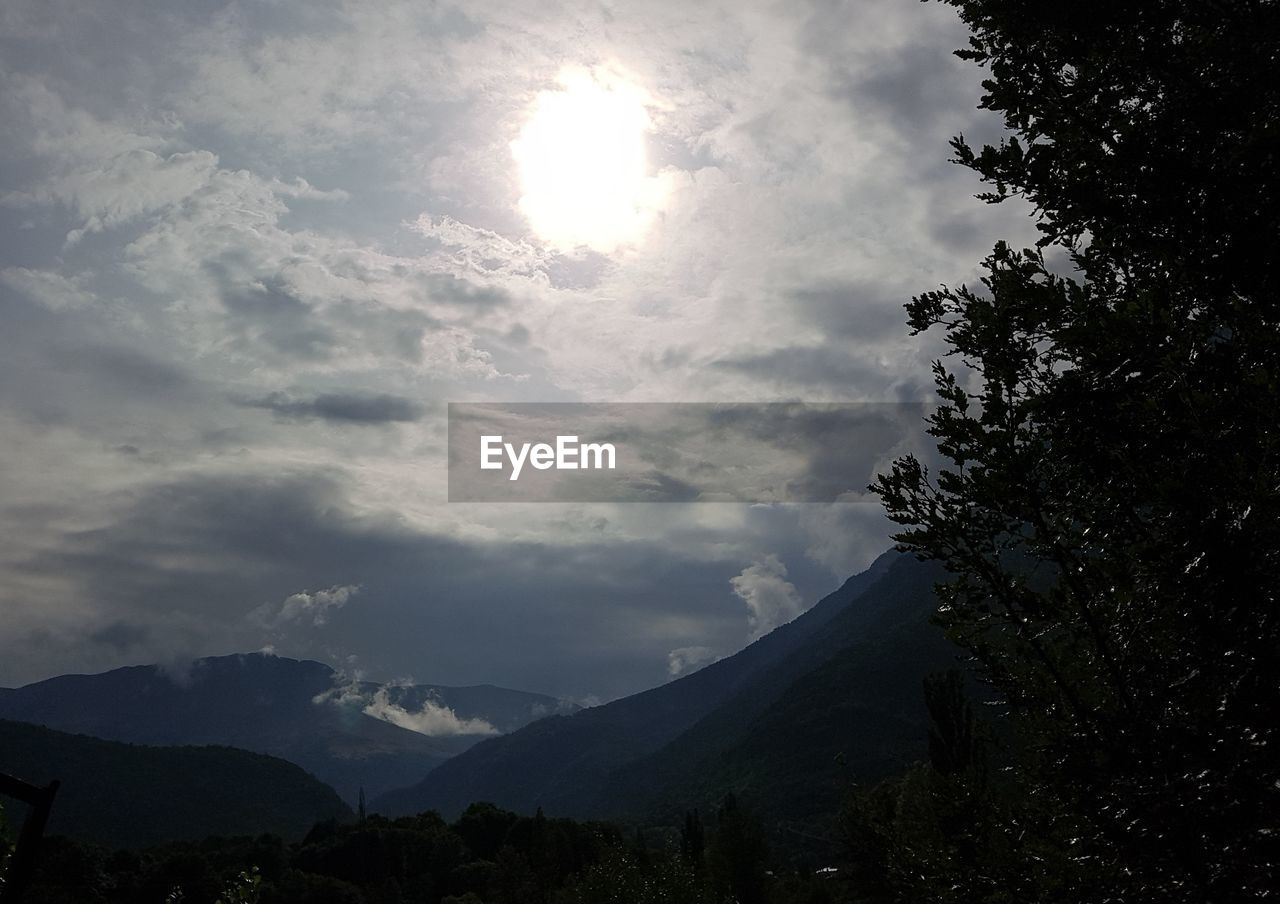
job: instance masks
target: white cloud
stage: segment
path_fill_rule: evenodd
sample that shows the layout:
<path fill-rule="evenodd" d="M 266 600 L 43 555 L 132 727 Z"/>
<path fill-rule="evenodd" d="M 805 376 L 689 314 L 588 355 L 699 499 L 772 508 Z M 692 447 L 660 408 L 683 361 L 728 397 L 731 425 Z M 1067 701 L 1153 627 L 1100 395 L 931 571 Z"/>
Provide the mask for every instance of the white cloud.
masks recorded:
<path fill-rule="evenodd" d="M 391 700 L 389 689 L 385 686 L 378 689 L 361 711 L 366 714 L 409 730 L 431 737 L 465 735 L 494 735 L 500 733 L 493 725 L 481 718 L 465 719 L 458 717 L 454 710 L 444 705 L 428 700 L 416 711 L 408 711 Z"/>
<path fill-rule="evenodd" d="M 696 670 L 715 661 L 719 658 L 715 651 L 709 647 L 696 645 L 678 648 L 670 651 L 667 658 L 667 665 L 668 675 L 673 678 Z"/>
<path fill-rule="evenodd" d="M 730 582 L 735 594 L 744 601 L 748 609 L 748 621 L 752 631 L 752 637 L 757 638 L 790 621 L 804 611 L 804 605 L 795 587 L 786 580 L 787 568 L 777 555 L 769 554 L 746 568 Z"/>
<path fill-rule="evenodd" d="M 54 311 L 91 307 L 95 299 L 93 293 L 87 289 L 83 277 L 64 275 L 55 271 L 34 269 L 22 267 L 7 267 L 0 271 L 0 281 L 21 292 L 37 302 Z"/>
<path fill-rule="evenodd" d="M 441 244 L 450 271 L 475 274 L 488 277 L 498 274 L 508 277 L 530 279 L 537 283 L 546 284 L 546 272 L 552 258 L 551 253 L 525 240 L 508 238 L 494 231 L 469 225 L 447 216 L 434 217 L 424 213 L 410 226 L 414 231 Z"/>
<path fill-rule="evenodd" d="M 804 554 L 812 561 L 824 566 L 835 576 L 841 580 L 866 568 L 888 545 L 883 539 L 893 528 L 880 505 L 873 503 L 823 506 L 797 506 L 797 526 L 809 540 Z"/>
<path fill-rule="evenodd" d="M 31 152 L 40 156 L 47 167 L 55 172 L 65 172 L 140 150 L 148 149 L 157 151 L 164 147 L 168 138 L 149 133 L 168 131 L 175 124 L 161 120 L 151 121 L 108 120 L 70 105 L 39 76 L 17 74 L 11 79 L 5 100 L 17 127 L 6 136 L 27 145 Z"/>
<path fill-rule="evenodd" d="M 82 226 L 68 234 L 67 242 L 73 244 L 86 234 L 114 227 L 181 202 L 206 184 L 217 170 L 218 157 L 206 151 L 193 151 L 162 156 L 149 150 L 139 149 L 108 161 L 100 168 L 72 173 L 51 182 L 43 189 L 51 198 L 74 208 L 82 222 Z"/>
<path fill-rule="evenodd" d="M 252 612 L 250 618 L 266 627 L 275 628 L 290 624 L 307 624 L 317 627 L 326 625 L 331 613 L 341 608 L 360 591 L 359 585 L 336 585 L 324 590 L 302 591 L 290 595 L 280 604 L 264 604 Z"/>

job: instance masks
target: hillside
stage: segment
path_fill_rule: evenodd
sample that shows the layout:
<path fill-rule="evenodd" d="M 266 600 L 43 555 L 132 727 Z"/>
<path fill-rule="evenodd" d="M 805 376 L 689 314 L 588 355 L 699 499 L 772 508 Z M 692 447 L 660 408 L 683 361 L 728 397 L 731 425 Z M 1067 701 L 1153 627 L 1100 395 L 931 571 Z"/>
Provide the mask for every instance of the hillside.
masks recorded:
<path fill-rule="evenodd" d="M 926 754 L 927 717 L 921 687 L 926 674 L 955 667 L 959 652 L 928 619 L 935 607 L 932 585 L 944 576 L 940 569 L 903 556 L 859 603 L 846 609 L 812 642 L 775 665 L 658 752 L 626 765 L 611 776 L 608 794 L 614 816 L 668 823 L 677 822 L 687 808 L 711 809 L 730 790 L 760 810 L 775 831 L 789 830 L 810 836 L 830 830 L 826 822 L 848 781 L 872 782 Z"/>
<path fill-rule="evenodd" d="M 210 835 L 255 835 L 266 832 L 298 840 L 319 820 L 351 818 L 351 810 L 333 790 L 293 764 L 280 759 L 226 747 L 150 747 L 108 741 L 0 719 L 0 770 L 40 785 L 57 778 L 61 783 L 47 832 L 98 842 L 113 847 L 139 847 L 175 840 L 203 838 Z"/>
<path fill-rule="evenodd" d="M 452 688 L 433 686 L 386 687 L 366 682 L 351 685 L 323 663 L 257 653 L 200 659 L 179 674 L 154 665 L 126 667 L 100 674 L 60 676 L 19 688 L 0 690 L 0 717 L 116 741 L 156 745 L 226 745 L 280 757 L 306 768 L 354 804 L 362 786 L 369 796 L 419 780 L 438 764 L 494 732 L 515 729 L 559 706 L 554 697 L 492 687 Z"/>
<path fill-rule="evenodd" d="M 888 552 L 863 573 L 854 577 L 804 614 L 736 654 L 669 684 L 570 716 L 545 719 L 512 734 L 483 742 L 443 765 L 414 786 L 380 796 L 372 806 L 382 813 L 401 814 L 434 808 L 447 815 L 458 813 L 474 800 L 488 800 L 524 813 L 542 807 L 549 813 L 578 816 L 635 816 L 662 806 L 662 800 L 641 789 L 647 782 L 679 778 L 663 761 L 659 752 L 689 732 L 690 751 L 678 753 L 675 759 L 718 757 L 728 746 L 750 737 L 749 727 L 787 694 L 792 684 L 856 642 L 861 635 L 876 636 L 877 626 L 904 618 L 924 635 L 933 633 L 925 614 L 932 605 L 931 576 L 908 582 L 905 576 L 921 573 L 919 564 Z M 928 664 L 912 662 L 908 694 L 919 697 L 919 682 L 913 672 L 947 663 L 946 653 L 930 654 Z M 860 696 L 857 686 L 824 695 L 815 706 L 838 705 L 840 692 Z M 889 574 L 912 585 L 900 591 L 881 586 Z M 629 775 L 633 766 L 649 775 L 642 781 Z M 882 647 L 879 657 L 891 660 L 894 650 Z M 891 698 L 895 713 L 901 698 Z"/>

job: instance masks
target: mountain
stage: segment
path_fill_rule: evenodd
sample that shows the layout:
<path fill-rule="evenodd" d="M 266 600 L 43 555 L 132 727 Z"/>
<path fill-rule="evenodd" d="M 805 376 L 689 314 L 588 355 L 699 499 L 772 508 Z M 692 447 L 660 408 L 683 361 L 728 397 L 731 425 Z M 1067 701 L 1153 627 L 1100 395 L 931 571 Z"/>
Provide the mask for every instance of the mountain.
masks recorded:
<path fill-rule="evenodd" d="M 146 846 L 173 840 L 196 840 L 212 835 L 254 835 L 267 832 L 299 840 L 318 820 L 351 818 L 351 810 L 334 791 L 297 766 L 284 760 L 227 747 L 155 747 L 131 745 L 60 732 L 29 724 L 0 720 L 0 770 L 38 784 L 61 780 L 47 831 L 101 843 L 113 848 Z"/>
<path fill-rule="evenodd" d="M 672 801 L 700 799 L 720 787 L 741 789 L 747 776 L 773 774 L 778 760 L 795 752 L 788 739 L 811 731 L 816 756 L 848 741 L 857 741 L 859 768 L 882 772 L 923 750 L 922 676 L 953 664 L 954 652 L 928 620 L 937 572 L 908 557 L 888 552 L 805 613 L 736 654 L 668 684 L 605 705 L 536 722 L 508 735 L 483 741 L 437 768 L 416 785 L 377 797 L 371 808 L 391 816 L 433 809 L 452 817 L 473 801 L 484 800 L 518 811 L 582 817 L 640 818 L 672 808 Z"/>
<path fill-rule="evenodd" d="M 928 674 L 956 667 L 960 652 L 929 619 L 937 606 L 933 586 L 946 577 L 942 569 L 905 556 L 898 559 L 871 589 L 829 622 L 821 634 L 768 669 L 661 750 L 614 770 L 606 791 L 612 815 L 665 824 L 677 823 L 689 808 L 712 810 L 730 791 L 766 815 L 774 835 L 787 832 L 803 837 L 831 834 L 830 819 L 848 782 L 873 782 L 926 755 L 928 718 L 923 701 L 923 680 Z"/>
<path fill-rule="evenodd" d="M 0 689 L 0 717 L 115 741 L 155 745 L 226 745 L 280 757 L 302 766 L 354 803 L 362 787 L 369 796 L 418 780 L 442 762 L 490 734 L 513 730 L 559 707 L 556 698 L 487 686 L 454 688 L 424 685 L 405 687 L 346 681 L 325 664 L 256 653 L 200 659 L 179 674 L 154 665 L 126 667 L 100 674 L 60 676 L 15 689 Z"/>

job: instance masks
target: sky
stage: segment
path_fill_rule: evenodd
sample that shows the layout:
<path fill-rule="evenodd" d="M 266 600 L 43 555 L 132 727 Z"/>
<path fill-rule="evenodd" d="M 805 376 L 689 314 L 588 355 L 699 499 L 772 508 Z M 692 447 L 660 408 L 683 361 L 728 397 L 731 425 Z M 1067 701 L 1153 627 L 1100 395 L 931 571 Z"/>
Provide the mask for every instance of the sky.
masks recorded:
<path fill-rule="evenodd" d="M 950 55 L 967 37 L 950 7 L 907 0 L 748 2 L 332 2 L 325 0 L 161 3 L 6 0 L 0 21 L 0 613 L 0 684 L 15 685 L 58 674 L 259 649 L 325 661 L 353 675 L 451 685 L 493 683 L 592 703 L 651 687 L 736 650 L 807 608 L 890 546 L 891 527 L 874 504 L 448 503 L 445 491 L 447 402 L 915 402 L 929 399 L 936 338 L 908 334 L 902 304 L 941 283 L 972 282 L 995 239 L 1032 240 L 1027 210 L 976 202 L 977 178 L 948 161 L 951 135 L 993 141 L 1000 124 L 977 107 L 982 72 Z"/>

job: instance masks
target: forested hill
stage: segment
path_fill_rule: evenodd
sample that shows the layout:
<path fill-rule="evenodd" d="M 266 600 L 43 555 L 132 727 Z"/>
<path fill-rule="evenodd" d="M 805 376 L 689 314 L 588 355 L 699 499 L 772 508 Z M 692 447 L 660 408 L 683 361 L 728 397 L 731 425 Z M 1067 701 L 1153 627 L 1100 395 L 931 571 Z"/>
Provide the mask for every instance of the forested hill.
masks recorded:
<path fill-rule="evenodd" d="M 108 741 L 0 719 L 0 771 L 40 785 L 56 778 L 61 782 L 47 831 L 116 847 L 141 847 L 175 840 L 200 839 L 210 835 L 256 835 L 266 832 L 292 839 L 301 838 L 318 820 L 351 818 L 352 812 L 333 790 L 296 765 L 277 758 L 228 747 L 152 747 Z"/>

